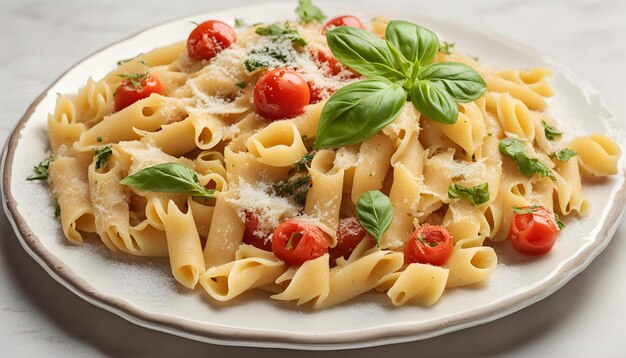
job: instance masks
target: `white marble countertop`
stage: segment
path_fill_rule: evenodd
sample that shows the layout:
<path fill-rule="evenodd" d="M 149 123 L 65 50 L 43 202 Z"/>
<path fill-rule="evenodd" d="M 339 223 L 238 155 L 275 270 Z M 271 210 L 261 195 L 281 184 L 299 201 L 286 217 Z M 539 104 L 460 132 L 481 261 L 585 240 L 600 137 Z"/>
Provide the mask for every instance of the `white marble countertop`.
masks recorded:
<path fill-rule="evenodd" d="M 190 357 L 268 353 L 275 357 L 316 356 L 322 353 L 225 347 L 196 342 L 141 328 L 83 301 L 54 281 L 21 248 L 4 214 L 2 213 L 0 250 L 0 350 L 5 357 L 56 356 L 70 357 L 103 356 Z M 622 222 L 609 246 L 587 269 L 552 296 L 522 311 L 488 324 L 420 342 L 350 351 L 324 353 L 329 356 L 353 357 L 398 356 L 485 356 L 618 357 L 626 353 L 623 324 L 626 320 L 625 285 L 626 261 L 618 255 L 626 250 L 626 224 Z M 250 0 L 210 1 L 90 1 L 0 0 L 0 78 L 3 90 L 0 100 L 0 143 L 4 143 L 12 128 L 32 101 L 57 77 L 79 60 L 98 49 L 139 30 L 161 22 L 192 14 L 255 2 Z M 456 21 L 486 31 L 493 31 L 530 46 L 567 65 L 598 88 L 609 105 L 620 118 L 626 118 L 623 84 L 626 79 L 626 0 L 581 0 L 435 1 L 417 0 L 414 8 L 435 17 Z M 367 6 L 367 1 L 358 1 L 359 6 Z"/>

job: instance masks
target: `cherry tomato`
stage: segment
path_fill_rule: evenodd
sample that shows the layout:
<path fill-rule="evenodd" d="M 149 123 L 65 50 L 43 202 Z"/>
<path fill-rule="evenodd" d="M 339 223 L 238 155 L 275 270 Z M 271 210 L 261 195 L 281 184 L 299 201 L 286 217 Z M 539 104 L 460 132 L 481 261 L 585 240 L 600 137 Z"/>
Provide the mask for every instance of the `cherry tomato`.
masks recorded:
<path fill-rule="evenodd" d="M 404 251 L 405 264 L 416 263 L 430 264 L 437 266 L 443 266 L 448 260 L 452 252 L 453 246 L 452 236 L 447 229 L 439 225 L 424 224 L 414 231 L 406 244 Z"/>
<path fill-rule="evenodd" d="M 357 17 L 349 15 L 344 15 L 346 16 L 341 16 L 334 18 L 330 20 L 324 25 L 323 30 L 324 32 L 327 31 L 333 27 L 347 26 L 351 27 L 355 27 L 365 29 L 365 27 L 361 21 Z"/>
<path fill-rule="evenodd" d="M 310 98 L 309 88 L 306 81 L 299 74 L 292 70 L 282 68 L 278 68 L 268 72 L 261 77 L 257 83 L 254 90 L 254 104 L 255 112 L 261 116 L 269 120 L 275 120 L 291 118 L 303 113 L 305 106 L 309 104 Z"/>
<path fill-rule="evenodd" d="M 207 60 L 215 57 L 218 53 L 232 45 L 236 40 L 236 33 L 234 29 L 227 24 L 216 20 L 209 20 L 198 25 L 190 34 L 187 41 L 187 49 L 190 57 L 197 60 Z"/>
<path fill-rule="evenodd" d="M 320 101 L 330 94 L 332 94 L 330 90 L 329 89 L 323 88 L 311 82 L 307 82 L 308 90 L 309 88 L 310 98 L 310 102 L 311 104 L 316 103 Z M 325 92 L 327 93 L 329 94 L 325 94 Z"/>
<path fill-rule="evenodd" d="M 259 220 L 256 214 L 252 212 L 246 211 L 245 214 L 246 214 L 245 229 L 243 239 L 243 243 L 249 244 L 266 251 L 272 251 L 272 245 L 271 240 L 268 240 L 266 235 L 261 231 L 259 229 Z"/>
<path fill-rule="evenodd" d="M 321 229 L 314 225 L 310 224 L 301 223 L 294 220 L 287 220 L 279 225 L 274 232 L 272 239 L 272 250 L 277 257 L 282 260 L 291 265 L 299 265 L 307 261 L 320 257 L 328 252 L 328 244 L 329 240 L 327 236 Z"/>
<path fill-rule="evenodd" d="M 309 52 L 309 56 L 312 60 L 318 64 L 321 69 L 325 70 L 325 74 L 328 76 L 334 76 L 347 69 L 344 65 L 337 61 L 337 60 L 330 51 L 321 46 L 310 46 Z"/>
<path fill-rule="evenodd" d="M 125 78 L 115 92 L 114 97 L 115 111 L 119 111 L 142 99 L 149 97 L 152 93 L 163 94 L 163 88 L 159 79 L 148 74 L 143 75 L 139 74 L 134 74 L 132 79 Z"/>
<path fill-rule="evenodd" d="M 337 245 L 329 250 L 331 261 L 341 257 L 347 258 L 349 255 L 365 236 L 366 232 L 355 217 L 341 218 L 339 221 L 337 233 Z"/>
<path fill-rule="evenodd" d="M 551 211 L 541 206 L 526 206 L 518 209 L 528 211 L 527 213 L 514 213 L 509 232 L 509 239 L 514 248 L 519 252 L 528 255 L 541 255 L 550 251 L 555 244 L 558 230 L 554 215 Z"/>

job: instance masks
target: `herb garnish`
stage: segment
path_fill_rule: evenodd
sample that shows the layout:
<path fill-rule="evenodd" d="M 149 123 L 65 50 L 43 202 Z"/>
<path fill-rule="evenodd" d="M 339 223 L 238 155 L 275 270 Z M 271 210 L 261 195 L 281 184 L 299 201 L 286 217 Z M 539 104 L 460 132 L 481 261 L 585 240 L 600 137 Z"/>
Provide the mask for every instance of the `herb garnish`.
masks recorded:
<path fill-rule="evenodd" d="M 304 171 L 308 171 L 307 167 L 312 160 L 316 153 L 316 151 L 312 151 L 306 154 L 294 164 L 294 170 L 298 172 Z"/>
<path fill-rule="evenodd" d="M 455 47 L 455 43 L 450 43 L 446 41 L 444 41 L 442 46 L 440 46 L 439 52 L 449 55 L 451 54 L 451 51 L 453 51 Z"/>
<path fill-rule="evenodd" d="M 290 237 L 286 244 L 285 248 L 288 249 L 288 250 L 293 248 L 293 240 L 296 239 L 303 237 L 303 234 L 299 232 L 293 232 L 290 236 Z"/>
<path fill-rule="evenodd" d="M 244 20 L 240 18 L 235 18 L 234 21 L 234 27 L 236 28 L 240 28 L 246 26 L 245 20 Z"/>
<path fill-rule="evenodd" d="M 236 82 L 235 85 L 236 86 L 242 89 L 244 89 L 246 86 L 247 85 L 245 81 L 238 81 L 240 82 Z"/>
<path fill-rule="evenodd" d="M 555 140 L 557 137 L 561 137 L 563 133 L 556 128 L 549 125 L 544 121 L 542 121 L 542 123 L 544 127 L 544 133 L 546 138 L 551 141 Z"/>
<path fill-rule="evenodd" d="M 95 166 L 96 169 L 100 169 L 105 166 L 107 162 L 109 157 L 112 155 L 112 151 L 110 147 L 106 145 L 106 147 L 99 149 L 94 149 L 94 154 L 97 158 Z"/>
<path fill-rule="evenodd" d="M 546 177 L 554 178 L 551 170 L 536 158 L 532 158 L 526 153 L 523 141 L 515 138 L 504 138 L 499 143 L 499 148 L 500 152 L 514 161 L 520 173 L 528 177 L 531 177 L 535 174 L 539 174 L 541 178 Z"/>
<path fill-rule="evenodd" d="M 34 180 L 44 180 L 48 178 L 48 171 L 50 163 L 56 159 L 52 155 L 42 160 L 37 166 L 33 167 L 33 174 L 32 174 L 25 179 L 31 181 Z"/>
<path fill-rule="evenodd" d="M 267 47 L 265 48 L 253 50 L 249 53 L 244 62 L 246 69 L 250 72 L 262 67 L 270 67 L 274 66 L 278 67 L 287 63 L 289 59 L 295 55 L 295 51 L 293 48 L 285 49 L 281 47 Z"/>
<path fill-rule="evenodd" d="M 312 4 L 311 0 L 300 0 L 298 6 L 295 11 L 299 18 L 301 22 L 305 23 L 314 22 L 319 22 L 323 21 L 326 17 L 324 13 L 322 12 L 320 8 Z"/>
<path fill-rule="evenodd" d="M 306 197 L 311 187 L 311 178 L 308 174 L 303 176 L 297 176 L 293 177 L 288 180 L 279 181 L 273 185 L 273 189 L 276 195 L 292 199 L 296 203 L 299 205 L 304 205 L 306 201 Z"/>
<path fill-rule="evenodd" d="M 356 215 L 358 220 L 361 225 L 375 240 L 378 246 L 380 245 L 380 241 L 383 235 L 390 225 L 393 217 L 393 208 L 390 199 L 383 193 L 377 190 L 372 190 L 364 193 L 359 199 L 356 205 Z"/>
<path fill-rule="evenodd" d="M 128 79 L 132 86 L 136 88 L 141 88 L 149 73 L 147 72 L 143 72 L 141 73 L 128 73 L 118 74 L 119 77 L 126 79 Z"/>
<path fill-rule="evenodd" d="M 61 211 L 60 204 L 59 206 L 58 198 L 53 198 L 54 211 L 54 215 L 56 219 L 57 218 L 60 217 Z"/>
<path fill-rule="evenodd" d="M 258 35 L 265 36 L 271 36 L 274 40 L 279 41 L 283 41 L 288 40 L 295 44 L 302 46 L 307 46 L 307 41 L 300 35 L 296 29 L 290 28 L 288 23 L 286 22 L 284 27 L 277 23 L 264 27 L 258 27 L 255 31 Z"/>
<path fill-rule="evenodd" d="M 430 247 L 435 247 L 439 245 L 441 243 L 437 241 L 429 241 L 424 237 L 419 236 L 415 238 L 420 242 Z"/>
<path fill-rule="evenodd" d="M 134 59 L 143 54 L 144 53 L 139 53 L 139 54 L 131 58 L 120 60 L 116 62 L 118 66 L 119 66 Z"/>
<path fill-rule="evenodd" d="M 572 158 L 573 157 L 577 155 L 577 151 L 568 148 L 564 148 L 562 149 L 557 151 L 550 156 L 561 161 L 566 162 Z"/>
<path fill-rule="evenodd" d="M 454 62 L 431 63 L 440 49 L 439 40 L 433 32 L 427 29 L 405 21 L 390 21 L 387 27 L 384 41 L 368 31 L 353 27 L 338 27 L 326 33 L 328 45 L 336 59 L 369 79 L 352 83 L 336 91 L 329 99 L 322 111 L 314 145 L 315 149 L 336 147 L 359 143 L 373 136 L 397 117 L 408 98 L 420 112 L 432 120 L 447 124 L 454 124 L 458 116 L 458 102 L 470 102 L 480 97 L 487 89 L 485 82 L 477 72 L 467 65 Z"/>
<path fill-rule="evenodd" d="M 533 214 L 537 212 L 537 209 L 542 208 L 538 205 L 534 204 L 529 207 L 519 208 L 521 207 L 515 206 L 512 208 L 514 213 L 522 215 L 525 214 Z M 555 222 L 560 230 L 561 230 L 566 226 L 562 220 L 560 218 L 558 214 L 552 212 Z M 550 210 L 544 209 L 548 212 Z"/>
<path fill-rule="evenodd" d="M 196 172 L 179 163 L 164 163 L 142 169 L 120 181 L 121 184 L 152 192 L 177 193 L 185 193 L 192 196 L 212 198 L 216 190 L 204 188 L 199 182 L 198 177 Z"/>
<path fill-rule="evenodd" d="M 470 187 L 465 187 L 456 182 L 448 187 L 448 198 L 452 199 L 455 198 L 463 198 L 468 200 L 474 205 L 479 205 L 484 203 L 488 201 L 490 197 L 489 189 L 487 181 L 485 183 Z"/>
<path fill-rule="evenodd" d="M 96 139 L 97 142 L 100 143 L 104 140 L 103 139 L 101 136 L 98 136 Z"/>

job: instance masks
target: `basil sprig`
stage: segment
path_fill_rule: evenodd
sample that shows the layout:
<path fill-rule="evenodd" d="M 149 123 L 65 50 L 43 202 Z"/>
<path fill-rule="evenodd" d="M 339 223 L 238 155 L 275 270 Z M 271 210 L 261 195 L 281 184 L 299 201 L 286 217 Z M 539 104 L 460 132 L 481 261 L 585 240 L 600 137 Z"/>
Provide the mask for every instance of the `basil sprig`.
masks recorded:
<path fill-rule="evenodd" d="M 484 203 L 488 201 L 490 197 L 489 189 L 487 181 L 485 183 L 470 187 L 465 187 L 458 183 L 453 184 L 448 187 L 448 198 L 452 199 L 455 198 L 463 198 L 468 200 L 474 205 L 479 205 Z"/>
<path fill-rule="evenodd" d="M 177 193 L 184 193 L 192 196 L 201 197 L 213 197 L 215 191 L 212 189 L 207 189 L 200 185 L 196 172 L 181 164 L 175 163 L 164 163 L 142 169 L 120 181 L 121 184 L 152 192 Z"/>
<path fill-rule="evenodd" d="M 538 174 L 541 178 L 546 177 L 554 178 L 554 177 L 550 169 L 537 159 L 530 156 L 526 152 L 523 142 L 519 139 L 515 138 L 504 138 L 499 143 L 499 151 L 506 156 L 512 159 L 515 163 L 520 173 L 528 177 L 532 177 L 534 174 Z"/>
<path fill-rule="evenodd" d="M 364 193 L 359 199 L 356 205 L 356 216 L 362 227 L 374 238 L 378 246 L 383 235 L 390 226 L 393 216 L 393 209 L 390 199 L 383 193 L 377 190 L 372 190 Z"/>
<path fill-rule="evenodd" d="M 460 63 L 450 62 L 432 63 L 440 48 L 438 37 L 430 30 L 407 21 L 390 21 L 387 27 L 384 41 L 368 31 L 353 27 L 338 27 L 326 33 L 328 45 L 336 59 L 369 79 L 353 83 L 340 89 L 331 96 L 322 111 L 314 145 L 316 149 L 342 146 L 359 143 L 373 136 L 397 117 L 408 98 L 418 110 L 432 120 L 447 124 L 454 124 L 458 116 L 458 102 L 470 102 L 480 97 L 488 88 L 480 75 L 470 67 Z"/>

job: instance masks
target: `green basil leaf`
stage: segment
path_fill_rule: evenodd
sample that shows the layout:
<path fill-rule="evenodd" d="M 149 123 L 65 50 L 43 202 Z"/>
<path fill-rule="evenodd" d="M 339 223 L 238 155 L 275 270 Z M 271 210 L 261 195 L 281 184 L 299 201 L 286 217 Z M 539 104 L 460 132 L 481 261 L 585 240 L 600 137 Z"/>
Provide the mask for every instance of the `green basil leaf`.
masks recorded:
<path fill-rule="evenodd" d="M 306 46 L 308 43 L 298 32 L 297 30 L 289 27 L 287 22 L 284 27 L 277 23 L 275 23 L 265 27 L 260 27 L 255 30 L 256 34 L 263 36 L 269 36 L 278 41 L 283 41 L 288 40 L 295 44 L 302 46 Z"/>
<path fill-rule="evenodd" d="M 338 61 L 353 69 L 362 75 L 370 77 L 380 76 L 393 81 L 405 79 L 405 75 L 397 69 L 401 67 L 394 58 L 389 49 L 385 41 L 377 37 L 370 32 L 359 28 L 345 26 L 341 26 L 327 32 L 326 36 L 329 48 Z"/>
<path fill-rule="evenodd" d="M 422 66 L 431 63 L 439 50 L 439 40 L 435 33 L 418 25 L 404 21 L 395 20 L 389 22 L 386 29 L 385 39 L 395 46 L 405 58 L 412 63 L 418 63 Z"/>
<path fill-rule="evenodd" d="M 448 197 L 452 199 L 453 198 L 463 198 L 468 200 L 474 205 L 479 205 L 484 203 L 488 201 L 490 197 L 489 189 L 487 181 L 485 183 L 470 187 L 465 187 L 456 182 L 448 187 Z"/>
<path fill-rule="evenodd" d="M 563 133 L 556 128 L 549 125 L 544 121 L 542 121 L 542 123 L 544 127 L 544 133 L 547 139 L 551 141 L 552 141 L 558 137 L 561 137 Z"/>
<path fill-rule="evenodd" d="M 452 124 L 456 123 L 458 116 L 458 106 L 455 100 L 442 89 L 429 81 L 418 80 L 414 82 L 410 92 L 411 101 L 420 112 L 432 120 L 446 124 Z"/>
<path fill-rule="evenodd" d="M 566 162 L 572 158 L 573 157 L 577 155 L 577 151 L 568 148 L 564 148 L 552 154 L 551 157 L 553 157 L 561 161 Z"/>
<path fill-rule="evenodd" d="M 500 152 L 513 160 L 521 174 L 531 178 L 534 174 L 538 174 L 541 178 L 546 177 L 554 178 L 554 177 L 550 169 L 544 164 L 536 158 L 530 157 L 526 152 L 522 141 L 515 138 L 505 138 L 500 141 L 499 146 Z"/>
<path fill-rule="evenodd" d="M 364 193 L 359 199 L 356 205 L 356 215 L 361 225 L 376 241 L 378 245 L 381 238 L 390 225 L 393 217 L 393 209 L 390 199 L 383 193 L 377 190 L 372 190 Z"/>
<path fill-rule="evenodd" d="M 406 92 L 399 84 L 393 83 L 385 79 L 371 79 L 349 84 L 341 88 L 330 97 L 322 110 L 314 144 L 314 149 L 330 148 L 359 143 L 373 136 L 397 117 L 406 101 Z"/>
<path fill-rule="evenodd" d="M 301 22 L 305 23 L 314 22 L 319 22 L 323 21 L 326 17 L 324 13 L 322 12 L 320 8 L 312 4 L 311 0 L 300 0 L 298 6 L 295 11 L 299 18 Z"/>
<path fill-rule="evenodd" d="M 482 96 L 487 91 L 487 86 L 482 77 L 473 69 L 465 64 L 454 62 L 441 62 L 422 67 L 418 76 L 419 80 L 427 80 L 444 90 L 458 102 L 470 102 L 475 100 Z"/>
<path fill-rule="evenodd" d="M 97 159 L 96 160 L 95 169 L 100 169 L 106 165 L 109 157 L 112 155 L 112 151 L 110 147 L 106 145 L 106 147 L 99 149 L 94 149 L 94 153 Z"/>
<path fill-rule="evenodd" d="M 164 163 L 142 169 L 120 181 L 121 184 L 134 187 L 139 189 L 153 192 L 176 193 L 185 193 L 192 196 L 207 197 L 213 197 L 214 193 L 214 189 L 207 189 L 200 185 L 196 172 L 181 164 L 175 163 Z"/>

